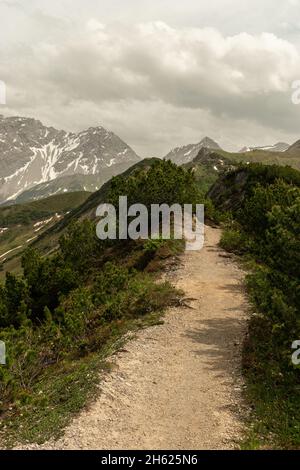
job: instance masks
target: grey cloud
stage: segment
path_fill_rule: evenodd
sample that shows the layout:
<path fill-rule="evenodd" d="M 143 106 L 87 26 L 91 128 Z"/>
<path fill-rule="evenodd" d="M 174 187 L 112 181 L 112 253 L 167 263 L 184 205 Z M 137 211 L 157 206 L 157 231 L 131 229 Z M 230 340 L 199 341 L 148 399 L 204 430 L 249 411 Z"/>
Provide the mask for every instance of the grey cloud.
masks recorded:
<path fill-rule="evenodd" d="M 0 65 L 0 79 L 5 80 L 8 88 L 8 113 L 24 114 L 44 119 L 47 123 L 66 128 L 78 128 L 100 123 L 111 128 L 144 154 L 161 154 L 171 146 L 208 134 L 229 143 L 235 139 L 237 147 L 241 142 L 233 129 L 240 129 L 245 145 L 257 134 L 257 143 L 264 144 L 266 138 L 285 139 L 297 137 L 300 109 L 291 103 L 291 82 L 300 78 L 300 57 L 295 45 L 272 34 L 245 34 L 225 35 L 213 28 L 171 27 L 163 22 L 103 26 L 98 18 L 91 19 L 80 24 L 73 19 L 50 15 L 36 9 L 30 23 L 38 25 L 31 38 L 21 43 L 9 43 L 2 55 L 3 59 Z"/>

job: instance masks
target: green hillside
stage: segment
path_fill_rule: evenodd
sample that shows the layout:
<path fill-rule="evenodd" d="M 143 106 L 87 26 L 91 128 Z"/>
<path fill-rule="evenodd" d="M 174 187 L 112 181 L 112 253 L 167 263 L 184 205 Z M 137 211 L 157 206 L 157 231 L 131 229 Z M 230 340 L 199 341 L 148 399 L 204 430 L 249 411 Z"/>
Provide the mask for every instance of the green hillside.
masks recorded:
<path fill-rule="evenodd" d="M 246 278 L 246 285 L 252 308 L 247 335 L 244 342 L 243 355 L 244 376 L 247 382 L 247 398 L 255 412 L 252 418 L 254 424 L 248 438 L 247 446 L 283 448 L 300 448 L 300 401 L 298 392 L 300 385 L 299 365 L 292 363 L 292 343 L 300 338 L 300 291 L 299 287 L 300 271 L 300 172 L 289 167 L 250 164 L 241 166 L 218 180 L 211 189 L 209 194 L 217 208 L 227 220 L 221 242 L 224 249 L 242 256 L 249 273 Z"/>
<path fill-rule="evenodd" d="M 82 192 L 66 193 L 52 196 L 36 201 L 29 202 L 22 204 L 18 204 L 7 206 L 0 206 L 0 227 L 6 227 L 19 224 L 28 224 L 34 221 L 40 220 L 44 217 L 47 217 L 56 213 L 64 213 L 73 209 L 84 202 L 91 193 L 80 191 Z"/>
<path fill-rule="evenodd" d="M 43 252 L 47 252 L 51 251 L 57 247 L 58 239 L 61 234 L 71 222 L 84 219 L 95 220 L 96 218 L 96 209 L 99 204 L 107 202 L 107 196 L 116 177 L 117 178 L 125 178 L 133 177 L 138 173 L 142 171 L 147 172 L 156 162 L 160 162 L 162 160 L 155 158 L 149 158 L 137 163 L 118 176 L 114 177 L 107 182 L 97 191 L 89 195 L 89 196 L 83 203 L 79 205 L 71 212 L 46 231 L 34 242 L 34 246 Z"/>
<path fill-rule="evenodd" d="M 6 342 L 10 349 L 9 365 L 22 360 L 22 374 L 12 366 L 2 370 L 0 390 L 2 398 L 0 407 L 4 417 L 3 426 L 9 421 L 9 438 L 42 442 L 67 423 L 72 415 L 83 406 L 95 387 L 94 372 L 114 345 L 126 331 L 157 322 L 165 307 L 178 302 L 179 294 L 167 283 L 158 282 L 157 274 L 168 259 L 173 258 L 183 247 L 182 241 L 145 240 L 98 240 L 95 231 L 97 205 L 106 202 L 117 204 L 120 195 L 127 195 L 129 204 L 142 203 L 149 207 L 154 203 L 205 203 L 207 216 L 214 221 L 225 224 L 221 245 L 227 250 L 242 256 L 250 273 L 247 278 L 247 287 L 253 310 L 243 351 L 243 364 L 247 387 L 246 393 L 254 411 L 252 432 L 249 441 L 261 438 L 271 446 L 296 447 L 300 445 L 300 408 L 298 396 L 292 392 L 299 387 L 299 368 L 290 364 L 291 341 L 300 337 L 298 314 L 300 306 L 299 293 L 299 230 L 300 172 L 288 166 L 244 162 L 240 165 L 233 154 L 203 150 L 190 164 L 179 167 L 169 161 L 146 159 L 105 183 L 99 190 L 89 195 L 80 193 L 60 195 L 28 204 L 0 208 L 3 219 L 7 221 L 7 230 L 0 235 L 0 247 L 10 253 L 2 255 L 3 281 L 0 285 L 0 339 Z"/>
<path fill-rule="evenodd" d="M 85 175 L 81 174 L 75 174 L 57 178 L 51 181 L 38 184 L 20 194 L 15 201 L 18 204 L 49 197 L 51 195 L 65 194 L 67 192 L 94 192 L 101 188 L 103 184 L 114 176 L 125 170 L 129 166 L 125 163 L 102 169 L 101 173 Z"/>
<path fill-rule="evenodd" d="M 9 445 L 14 439 L 43 442 L 69 421 L 73 413 L 80 409 L 95 389 L 97 382 L 96 368 L 100 368 L 103 360 L 127 331 L 158 322 L 166 306 L 177 305 L 181 294 L 168 283 L 159 279 L 157 274 L 169 259 L 174 263 L 174 257 L 183 247 L 183 240 L 98 240 L 95 229 L 95 208 L 104 199 L 112 203 L 118 200 L 119 196 L 126 194 L 130 204 L 142 202 L 149 208 L 154 203 L 182 204 L 204 202 L 193 173 L 170 162 L 153 159 L 142 162 L 120 176 L 113 179 L 97 193 L 93 194 L 77 209 L 44 233 L 38 243 L 32 245 L 22 253 L 22 272 L 19 276 L 8 272 L 4 282 L 0 284 L 0 340 L 5 341 L 8 353 L 8 367 L 0 369 L 0 414 L 5 417 L 0 424 L 6 431 L 4 437 Z M 40 242 L 48 244 L 53 235 L 57 236 L 57 249 L 49 257 L 35 248 L 45 247 Z M 22 364 L 21 369 L 15 367 L 15 363 Z"/>

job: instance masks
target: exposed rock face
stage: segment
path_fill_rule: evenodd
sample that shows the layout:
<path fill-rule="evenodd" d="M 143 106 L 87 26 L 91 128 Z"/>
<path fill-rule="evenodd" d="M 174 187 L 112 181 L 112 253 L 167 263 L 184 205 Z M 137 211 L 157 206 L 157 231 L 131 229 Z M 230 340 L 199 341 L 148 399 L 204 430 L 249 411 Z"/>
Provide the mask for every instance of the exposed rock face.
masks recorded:
<path fill-rule="evenodd" d="M 298 140 L 287 149 L 287 152 L 291 154 L 299 154 L 300 156 L 300 140 Z"/>
<path fill-rule="evenodd" d="M 224 157 L 217 152 L 208 148 L 204 147 L 198 152 L 196 157 L 193 159 L 192 163 L 197 164 L 202 164 L 207 168 L 216 172 L 222 172 L 227 171 L 234 168 L 233 164 L 228 158 Z"/>
<path fill-rule="evenodd" d="M 76 174 L 59 177 L 53 180 L 35 185 L 29 189 L 24 191 L 12 201 L 8 201 L 7 204 L 12 203 L 18 203 L 16 204 L 42 199 L 51 196 L 65 193 L 82 191 L 93 192 L 99 190 L 103 184 L 115 176 L 121 173 L 128 168 L 128 164 L 124 162 L 107 168 L 103 168 L 100 173 L 92 174 Z"/>
<path fill-rule="evenodd" d="M 198 155 L 199 151 L 203 148 L 208 148 L 214 150 L 221 150 L 221 147 L 214 141 L 208 137 L 206 137 L 196 144 L 191 144 L 184 146 L 175 148 L 168 153 L 164 158 L 172 161 L 177 164 L 182 164 L 190 162 Z"/>
<path fill-rule="evenodd" d="M 140 160 L 133 150 L 115 134 L 106 130 L 102 127 L 91 128 L 77 134 L 44 126 L 40 121 L 34 119 L 18 117 L 11 117 L 5 118 L 0 115 L 0 201 L 16 198 L 20 193 L 38 184 L 48 182 L 60 177 L 77 174 L 88 175 L 97 175 L 104 169 L 108 169 L 121 164 L 124 170 L 124 164 L 128 167 Z"/>
<path fill-rule="evenodd" d="M 289 144 L 288 144 L 284 142 L 279 142 L 273 145 L 257 147 L 244 147 L 238 152 L 243 153 L 248 152 L 256 150 L 261 150 L 273 152 L 284 152 L 289 149 Z"/>

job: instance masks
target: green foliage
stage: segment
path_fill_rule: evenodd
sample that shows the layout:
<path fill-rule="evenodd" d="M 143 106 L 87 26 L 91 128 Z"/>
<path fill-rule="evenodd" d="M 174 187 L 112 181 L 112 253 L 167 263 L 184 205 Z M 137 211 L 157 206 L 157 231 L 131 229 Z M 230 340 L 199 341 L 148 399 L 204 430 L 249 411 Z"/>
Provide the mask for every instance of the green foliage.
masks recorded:
<path fill-rule="evenodd" d="M 107 263 L 100 272 L 90 286 L 73 289 L 67 296 L 61 297 L 59 305 L 51 311 L 49 307 L 44 307 L 43 322 L 35 326 L 28 320 L 23 319 L 21 325 L 16 328 L 12 326 L 1 331 L 0 340 L 5 341 L 8 355 L 8 362 L 7 367 L 0 368 L 1 393 L 3 398 L 2 406 L 9 402 L 16 400 L 26 401 L 31 394 L 33 385 L 46 368 L 66 358 L 78 358 L 99 350 L 104 347 L 110 335 L 112 325 L 120 320 L 136 318 L 155 312 L 160 312 L 177 298 L 177 292 L 167 283 L 157 284 L 150 275 L 129 270 L 114 263 Z"/>
<path fill-rule="evenodd" d="M 237 218 L 245 230 L 247 231 L 253 236 L 260 238 L 265 236 L 270 224 L 269 218 L 271 214 L 271 212 L 277 208 L 281 210 L 281 211 L 289 208 L 293 205 L 300 194 L 300 188 L 291 184 L 287 183 L 284 180 L 280 179 L 270 184 L 263 184 L 259 183 L 253 186 L 240 210 L 237 213 Z"/>
<path fill-rule="evenodd" d="M 157 252 L 164 244 L 164 240 L 163 240 L 160 238 L 156 239 L 149 239 L 145 241 L 144 246 L 144 252 L 151 255 Z"/>
<path fill-rule="evenodd" d="M 280 180 L 289 185 L 295 187 L 300 187 L 300 172 L 290 167 L 282 167 L 274 165 L 248 164 L 250 165 L 241 165 L 229 173 L 220 176 L 219 180 L 213 185 L 208 194 L 212 198 L 213 202 L 219 211 L 232 211 L 236 214 L 243 206 L 244 202 L 249 200 L 252 196 L 254 191 L 257 186 L 267 187 L 275 183 Z"/>
<path fill-rule="evenodd" d="M 36 323 L 44 320 L 44 308 L 47 307 L 51 311 L 57 307 L 59 303 L 60 296 L 65 295 L 78 285 L 79 279 L 75 271 L 64 259 L 60 254 L 56 255 L 51 258 L 42 258 L 33 248 L 28 248 L 25 252 L 22 258 L 22 265 L 24 272 L 24 279 L 27 284 L 30 294 L 30 298 L 28 305 L 29 317 Z"/>
<path fill-rule="evenodd" d="M 59 241 L 61 253 L 65 263 L 71 266 L 80 274 L 85 274 L 96 265 L 103 248 L 103 243 L 97 238 L 94 224 L 90 220 L 85 220 L 84 223 L 76 222 L 72 222 L 68 227 L 66 233 L 62 235 Z"/>
<path fill-rule="evenodd" d="M 231 226 L 227 226 L 225 230 L 223 231 L 222 236 L 220 242 L 221 247 L 227 251 L 232 252 L 237 254 L 241 254 L 245 252 L 246 248 L 246 238 L 239 228 L 232 223 Z"/>
<path fill-rule="evenodd" d="M 122 268 L 111 263 L 107 263 L 101 273 L 97 278 L 92 290 L 93 300 L 94 304 L 101 310 L 103 319 L 110 321 L 115 320 L 125 316 L 130 317 L 141 316 L 152 311 L 161 310 L 173 300 L 174 296 L 174 291 L 168 283 L 159 284 L 155 284 L 150 276 L 134 272 L 129 272 L 126 268 Z"/>
<path fill-rule="evenodd" d="M 68 193 L 56 195 L 36 201 L 28 202 L 26 203 L 0 207 L 0 227 L 7 227 L 22 224 L 26 225 L 52 216 L 58 213 L 66 212 L 72 209 L 86 200 L 89 194 L 85 192 L 75 192 L 71 193 Z"/>
<path fill-rule="evenodd" d="M 8 273 L 6 275 L 5 285 L 0 287 L 0 327 L 5 327 L 12 326 L 16 327 L 21 325 L 24 315 L 26 316 L 27 309 L 27 305 L 29 301 L 29 295 L 28 288 L 26 282 L 22 279 L 17 278 L 15 275 Z"/>
<path fill-rule="evenodd" d="M 294 433 L 295 417 L 300 421 L 300 410 L 299 401 L 294 392 L 300 384 L 299 367 L 292 364 L 292 342 L 300 337 L 300 211 L 300 173 L 290 168 L 266 167 L 259 165 L 252 165 L 249 170 L 244 199 L 240 198 L 239 206 L 232 213 L 234 222 L 228 224 L 222 238 L 222 246 L 230 251 L 250 254 L 256 262 L 253 272 L 247 276 L 247 288 L 252 302 L 259 313 L 251 317 L 248 336 L 244 350 L 244 366 L 249 382 L 250 397 L 259 407 L 261 418 L 266 426 L 265 431 L 268 435 L 270 429 L 281 447 L 293 446 L 297 440 Z M 268 396 L 268 406 L 262 405 L 263 399 Z M 284 423 L 284 432 L 280 427 Z"/>
<path fill-rule="evenodd" d="M 252 163 L 248 165 L 241 165 L 235 170 L 231 173 L 230 178 L 234 178 L 236 174 L 240 173 L 241 169 L 247 173 L 247 190 L 250 192 L 253 186 L 256 186 L 257 184 L 268 185 L 275 183 L 279 178 L 288 184 L 295 186 L 300 187 L 300 172 L 297 170 L 289 166 L 265 165 L 258 163 Z"/>
<path fill-rule="evenodd" d="M 148 209 L 153 204 L 161 204 L 165 203 L 171 205 L 175 203 L 181 204 L 195 204 L 200 202 L 199 197 L 202 197 L 192 171 L 177 166 L 170 161 L 163 160 L 157 161 L 148 170 L 140 169 L 128 178 L 120 176 L 113 178 L 108 197 L 109 202 L 118 207 L 118 202 L 119 196 L 124 195 L 128 196 L 128 205 L 139 203 L 144 204 Z"/>
<path fill-rule="evenodd" d="M 33 403 L 51 403 L 50 409 L 59 405 L 51 399 L 38 397 L 38 387 L 53 370 L 64 370 L 62 365 L 70 363 L 74 365 L 104 350 L 116 333 L 126 331 L 126 325 L 157 315 L 176 300 L 178 293 L 169 283 L 157 283 L 153 277 L 145 272 L 148 265 L 165 246 L 164 240 L 111 242 L 101 241 L 96 237 L 95 224 L 86 219 L 76 222 L 69 223 L 59 241 L 59 249 L 51 255 L 43 256 L 33 248 L 28 248 L 24 253 L 22 259 L 23 275 L 17 277 L 8 273 L 4 285 L 0 285 L 0 340 L 5 341 L 7 353 L 7 365 L 0 368 L 0 412 L 10 415 L 17 409 L 31 408 Z M 116 178 L 113 182 L 110 194 L 111 201 L 123 194 L 129 194 L 129 203 L 142 202 L 148 206 L 153 203 L 196 203 L 199 193 L 193 182 L 192 174 L 167 162 L 158 162 L 147 172 L 143 169 L 126 180 Z M 56 401 L 60 403 L 63 393 L 60 389 L 61 396 Z M 172 253 L 169 245 L 167 252 Z M 51 411 L 46 410 L 45 415 Z"/>

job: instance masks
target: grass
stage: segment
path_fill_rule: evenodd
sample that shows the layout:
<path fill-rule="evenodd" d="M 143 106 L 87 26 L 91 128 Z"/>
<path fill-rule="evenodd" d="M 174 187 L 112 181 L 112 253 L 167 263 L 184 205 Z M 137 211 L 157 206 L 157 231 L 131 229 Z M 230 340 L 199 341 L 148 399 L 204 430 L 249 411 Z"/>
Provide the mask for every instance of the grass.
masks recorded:
<path fill-rule="evenodd" d="M 299 386 L 291 384 L 274 384 L 274 380 L 265 373 L 263 377 L 259 377 L 247 366 L 253 359 L 254 352 L 260 368 L 268 368 L 269 364 L 261 353 L 261 346 L 266 329 L 263 326 L 262 318 L 258 315 L 253 314 L 250 323 L 251 333 L 244 342 L 243 353 L 244 376 L 246 381 L 245 399 L 250 405 L 253 411 L 251 415 L 247 433 L 244 441 L 242 445 L 242 449 L 300 449 L 300 391 Z"/>
<path fill-rule="evenodd" d="M 253 302 L 248 325 L 248 333 L 244 341 L 242 355 L 243 374 L 246 384 L 244 395 L 245 400 L 252 411 L 246 420 L 246 431 L 244 439 L 241 445 L 241 450 L 274 449 L 300 449 L 300 387 L 292 383 L 275 381 L 271 374 L 265 373 L 271 367 L 264 353 L 265 334 L 268 329 L 266 324 L 268 320 L 263 314 L 257 313 L 257 308 Z M 227 227 L 224 231 L 220 242 L 221 248 L 239 255 L 239 260 L 243 269 L 250 274 L 255 272 L 257 268 L 257 263 L 252 255 L 241 248 L 243 244 L 242 235 L 239 231 Z M 262 371 L 258 375 L 257 370 Z M 254 363 L 255 369 L 251 368 Z"/>
<path fill-rule="evenodd" d="M 110 339 L 100 351 L 91 354 L 79 360 L 66 360 L 48 369 L 42 376 L 38 383 L 36 383 L 26 403 L 18 403 L 4 416 L 0 417 L 0 434 L 2 446 L 9 449 L 16 445 L 32 443 L 42 444 L 51 438 L 57 439 L 62 435 L 63 430 L 74 416 L 81 410 L 95 397 L 104 374 L 110 371 L 113 366 L 109 358 L 122 347 L 132 336 L 139 329 L 163 323 L 162 312 L 145 315 L 140 319 L 118 321 L 112 326 Z"/>

